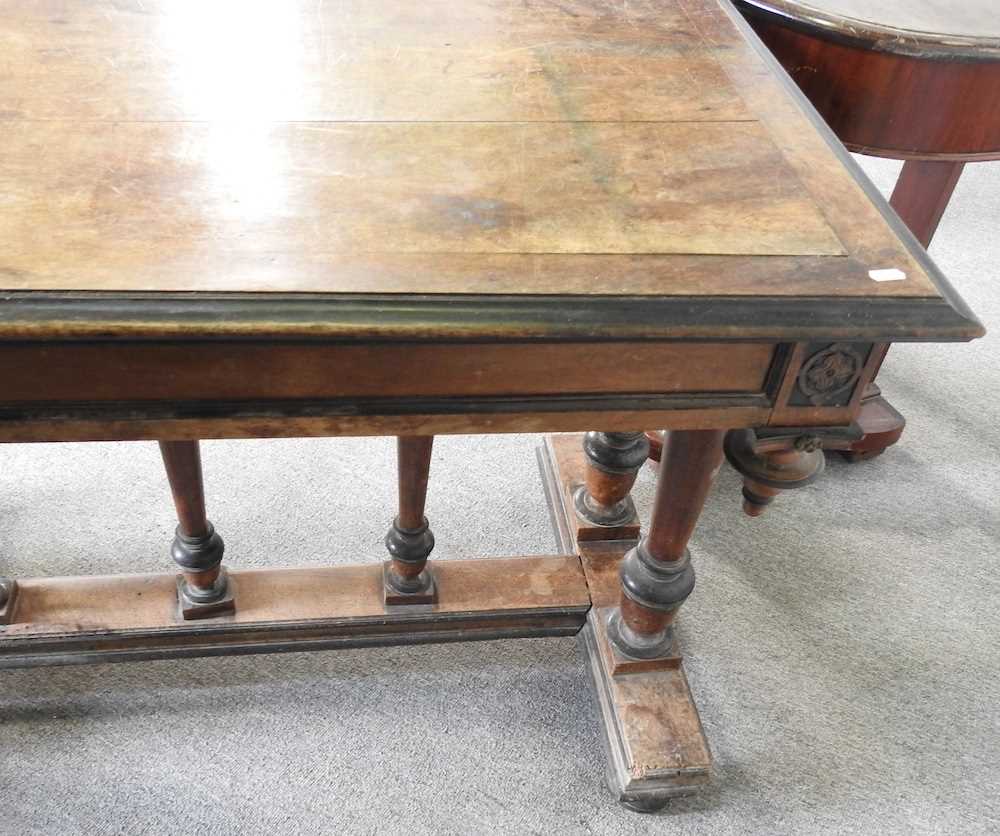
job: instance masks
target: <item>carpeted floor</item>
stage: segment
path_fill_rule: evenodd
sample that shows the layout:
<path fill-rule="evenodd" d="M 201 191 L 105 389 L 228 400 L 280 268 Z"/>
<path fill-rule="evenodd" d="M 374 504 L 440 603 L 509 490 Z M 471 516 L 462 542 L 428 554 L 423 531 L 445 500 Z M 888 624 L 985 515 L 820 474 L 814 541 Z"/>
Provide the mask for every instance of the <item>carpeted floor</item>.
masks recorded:
<path fill-rule="evenodd" d="M 692 544 L 700 582 L 679 624 L 690 678 L 717 761 L 716 783 L 698 798 L 676 801 L 663 817 L 641 817 L 617 806 L 604 787 L 598 720 L 579 647 L 573 638 L 3 672 L 0 681 L 0 834 L 458 833 L 983 833 L 1000 831 L 1000 475 L 1000 337 L 994 334 L 972 345 L 896 346 L 879 382 L 911 422 L 903 443 L 876 462 L 851 466 L 831 457 L 826 477 L 810 488 L 782 497 L 767 516 L 754 522 L 740 515 L 738 478 L 724 469 Z M 212 442 L 204 444 L 210 515 L 225 537 L 233 566 L 375 561 L 394 501 L 394 466 L 390 439 Z M 0 571 L 13 576 L 165 570 L 173 522 L 155 444 L 7 446 L 0 453 Z M 546 553 L 554 548 L 533 453 L 534 437 L 442 438 L 436 447 L 428 510 L 439 542 L 435 557 Z M 989 328 L 1000 319 L 1000 163 L 969 167 L 931 251 Z M 865 160 L 865 168 L 887 189 L 898 165 Z M 648 512 L 653 478 L 644 471 L 634 495 Z"/>

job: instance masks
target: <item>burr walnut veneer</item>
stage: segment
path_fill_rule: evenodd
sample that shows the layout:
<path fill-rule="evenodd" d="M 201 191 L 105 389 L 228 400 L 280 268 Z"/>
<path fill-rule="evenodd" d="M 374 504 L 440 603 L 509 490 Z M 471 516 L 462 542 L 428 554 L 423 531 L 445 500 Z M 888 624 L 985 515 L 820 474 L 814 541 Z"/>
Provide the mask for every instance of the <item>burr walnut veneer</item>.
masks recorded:
<path fill-rule="evenodd" d="M 162 575 L 3 579 L 0 585 L 0 667 L 582 632 L 605 723 L 611 787 L 630 806 L 649 810 L 707 780 L 711 758 L 685 678 L 674 623 L 696 571 L 687 543 L 724 452 L 747 477 L 747 501 L 767 502 L 769 490 L 813 477 L 817 445 L 850 430 L 863 392 L 890 341 L 964 341 L 983 330 L 727 2 L 708 0 L 606 2 L 517 0 L 216 3 L 37 1 L 0 4 L 5 56 L 0 71 L 0 441 L 137 440 L 159 441 L 180 523 Z M 399 511 L 367 565 L 243 571 L 206 514 L 198 439 L 368 434 L 399 435 Z M 539 455 L 562 550 L 552 556 L 435 561 L 426 495 L 434 434 L 587 430 L 548 438 Z M 653 425 L 671 430 L 653 516 L 642 540 L 627 490 L 645 453 L 640 430 Z"/>

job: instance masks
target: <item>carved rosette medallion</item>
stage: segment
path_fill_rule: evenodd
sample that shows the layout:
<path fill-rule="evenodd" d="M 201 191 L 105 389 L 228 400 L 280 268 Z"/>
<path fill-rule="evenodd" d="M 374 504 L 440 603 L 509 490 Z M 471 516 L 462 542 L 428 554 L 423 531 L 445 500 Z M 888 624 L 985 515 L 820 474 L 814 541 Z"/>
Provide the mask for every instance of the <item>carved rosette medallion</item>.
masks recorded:
<path fill-rule="evenodd" d="M 858 352 L 848 345 L 836 343 L 810 357 L 804 364 L 798 376 L 798 386 L 803 395 L 815 406 L 827 405 L 840 396 L 851 391 L 860 377 L 864 366 L 864 360 Z"/>

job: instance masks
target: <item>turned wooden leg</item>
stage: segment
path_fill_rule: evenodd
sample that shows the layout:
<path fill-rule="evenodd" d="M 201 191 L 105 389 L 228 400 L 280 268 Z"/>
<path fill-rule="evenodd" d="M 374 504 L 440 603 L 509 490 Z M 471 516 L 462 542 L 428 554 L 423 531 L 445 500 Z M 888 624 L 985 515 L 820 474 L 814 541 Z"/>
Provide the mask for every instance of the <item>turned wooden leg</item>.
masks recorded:
<path fill-rule="evenodd" d="M 232 585 L 221 565 L 225 544 L 206 517 L 203 481 L 199 441 L 161 442 L 160 447 L 179 522 L 171 548 L 171 555 L 183 570 L 177 585 L 179 610 L 183 619 L 188 620 L 210 617 L 235 610 Z"/>
<path fill-rule="evenodd" d="M 635 517 L 635 509 L 629 494 L 639 470 L 649 453 L 649 443 L 643 432 L 588 432 L 584 438 L 583 446 L 587 461 L 585 484 L 576 491 L 573 500 L 577 515 L 588 524 L 613 529 L 628 525 Z"/>
<path fill-rule="evenodd" d="M 760 516 L 781 491 L 803 487 L 814 481 L 825 469 L 825 461 L 822 450 L 823 442 L 818 435 L 809 435 L 807 431 L 761 437 L 752 430 L 733 430 L 727 434 L 724 447 L 726 458 L 735 469 L 744 476 L 743 493 L 743 510 L 750 517 Z M 834 432 L 830 437 L 836 439 Z"/>
<path fill-rule="evenodd" d="M 385 539 L 385 543 L 391 558 L 384 566 L 385 605 L 416 604 L 431 604 L 437 600 L 437 589 L 432 570 L 425 564 L 434 546 L 434 538 L 424 513 L 434 436 L 401 436 L 397 438 L 399 511 Z"/>
<path fill-rule="evenodd" d="M 673 621 L 678 609 L 694 588 L 695 577 L 687 545 L 722 460 L 724 431 L 675 431 L 667 434 L 650 526 L 645 536 L 624 557 L 620 569 L 622 592 L 620 608 L 611 615 L 608 627 L 609 638 L 616 651 L 634 659 L 652 659 L 673 655 Z"/>

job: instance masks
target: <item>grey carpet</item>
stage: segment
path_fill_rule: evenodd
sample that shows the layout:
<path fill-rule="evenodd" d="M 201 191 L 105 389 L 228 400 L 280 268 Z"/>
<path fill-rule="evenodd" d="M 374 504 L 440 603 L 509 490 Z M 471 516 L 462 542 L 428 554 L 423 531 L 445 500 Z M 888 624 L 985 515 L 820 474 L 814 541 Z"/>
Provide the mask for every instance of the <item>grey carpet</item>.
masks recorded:
<path fill-rule="evenodd" d="M 679 625 L 689 674 L 718 765 L 712 789 L 652 819 L 620 809 L 604 788 L 598 720 L 575 638 L 7 672 L 0 674 L 0 828 L 3 834 L 457 833 L 983 833 L 1000 829 L 999 581 L 1000 336 L 969 345 L 895 347 L 881 377 L 883 387 L 911 422 L 903 444 L 876 462 L 851 466 L 832 458 L 826 477 L 808 489 L 781 497 L 768 516 L 754 522 L 740 515 L 736 474 L 724 470 L 693 542 L 700 581 Z M 390 440 L 212 441 L 204 449 L 211 516 L 225 535 L 232 565 L 324 564 L 376 559 L 392 510 L 394 482 Z M 0 451 L 0 571 L 16 575 L 164 571 L 173 519 L 154 444 L 8 446 Z M 536 437 L 442 438 L 435 450 L 429 505 L 440 557 L 548 553 L 554 548 L 532 452 Z M 968 168 L 932 251 L 987 326 L 1000 321 L 1000 163 Z M 864 161 L 881 187 L 889 187 L 896 164 Z M 652 480 L 644 471 L 635 490 L 639 507 L 648 513 Z"/>

